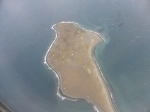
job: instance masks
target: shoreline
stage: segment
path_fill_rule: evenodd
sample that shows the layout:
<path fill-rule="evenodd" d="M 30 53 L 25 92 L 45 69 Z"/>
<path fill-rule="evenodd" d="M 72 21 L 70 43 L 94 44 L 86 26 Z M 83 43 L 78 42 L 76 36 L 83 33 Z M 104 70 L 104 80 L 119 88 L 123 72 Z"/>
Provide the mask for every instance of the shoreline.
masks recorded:
<path fill-rule="evenodd" d="M 61 84 L 61 75 L 58 74 L 55 70 L 51 68 L 49 64 L 47 62 L 47 56 L 49 52 L 52 47 L 58 36 L 57 31 L 54 27 L 56 24 L 55 24 L 50 28 L 53 29 L 55 32 L 55 36 L 56 34 L 55 38 L 48 49 L 44 58 L 44 64 L 46 64 L 48 68 L 48 69 L 52 70 L 55 74 L 55 75 L 58 80 L 57 95 L 58 96 L 62 99 L 60 100 L 64 100 L 66 99 L 72 101 L 77 101 L 81 99 L 83 99 L 87 101 L 89 103 L 93 105 L 94 109 L 98 112 L 99 112 L 101 111 L 98 111 L 102 109 L 98 109 L 97 105 L 91 101 L 87 98 L 86 97 L 84 98 L 78 98 L 68 95 L 66 96 L 63 92 L 63 90 Z M 102 38 L 101 34 L 98 33 L 90 30 L 88 30 L 80 26 L 78 23 L 74 22 L 65 22 L 63 21 L 58 23 L 72 23 L 76 25 L 80 28 L 84 30 L 85 31 L 94 33 L 99 36 L 99 37 L 103 40 L 97 44 L 93 47 L 92 53 L 92 57 L 94 60 L 95 65 L 96 63 L 97 68 L 100 73 L 100 78 L 102 78 L 104 85 L 107 91 L 107 93 L 111 102 L 113 107 L 114 107 L 114 111 L 116 111 L 117 112 L 116 107 L 115 107 L 113 98 L 111 90 L 110 90 L 106 80 L 102 72 L 100 67 L 97 62 L 94 56 L 95 55 L 94 53 L 97 45 L 104 41 L 106 41 Z M 61 89 L 62 95 L 60 92 Z M 67 97 L 68 96 L 70 97 Z"/>

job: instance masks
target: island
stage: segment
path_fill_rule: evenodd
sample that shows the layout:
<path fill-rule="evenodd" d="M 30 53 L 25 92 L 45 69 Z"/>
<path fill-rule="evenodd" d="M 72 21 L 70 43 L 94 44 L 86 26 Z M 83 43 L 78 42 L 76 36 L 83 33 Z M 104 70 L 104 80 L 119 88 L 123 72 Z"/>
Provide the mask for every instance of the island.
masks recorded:
<path fill-rule="evenodd" d="M 100 70 L 93 55 L 96 45 L 104 40 L 102 38 L 98 33 L 92 31 L 84 30 L 86 29 L 80 27 L 77 23 L 69 22 L 62 22 L 54 25 L 53 28 L 56 32 L 56 37 L 48 52 L 46 56 L 46 62 L 51 69 L 58 75 L 60 83 L 60 89 L 64 95 L 69 97 L 71 98 L 84 99 L 88 102 L 94 105 L 98 111 L 103 112 L 115 112 L 115 110 L 111 97 L 110 93 Z"/>

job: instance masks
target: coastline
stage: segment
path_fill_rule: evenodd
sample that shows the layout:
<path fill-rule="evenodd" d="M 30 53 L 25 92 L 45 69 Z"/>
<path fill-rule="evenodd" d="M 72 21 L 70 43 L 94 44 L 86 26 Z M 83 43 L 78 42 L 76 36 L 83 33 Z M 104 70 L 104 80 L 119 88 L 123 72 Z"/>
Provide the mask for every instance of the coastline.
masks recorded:
<path fill-rule="evenodd" d="M 63 100 L 68 99 L 66 100 L 77 101 L 80 99 L 84 99 L 89 103 L 93 105 L 94 109 L 98 112 L 101 112 L 98 110 L 100 110 L 96 105 L 95 103 L 91 101 L 87 98 L 86 97 L 84 98 L 80 98 L 67 95 L 70 97 L 67 97 L 64 93 L 63 95 L 63 91 L 61 83 L 61 75 L 58 74 L 60 73 L 57 73 L 54 69 L 53 70 L 47 62 L 47 56 L 52 47 L 58 36 L 57 31 L 54 27 L 56 24 L 55 24 L 50 28 L 54 30 L 56 35 L 55 38 L 48 49 L 44 58 L 44 64 L 46 64 L 48 68 L 48 69 L 52 70 L 55 74 L 55 75 L 58 80 L 57 95 L 58 96 Z M 97 44 L 93 47 L 92 54 L 92 58 L 94 59 L 94 63 L 95 63 L 97 68 L 101 75 L 100 74 L 100 78 L 102 78 L 103 82 L 108 94 L 110 100 L 114 108 L 114 111 L 117 112 L 115 105 L 114 107 L 114 102 L 113 98 L 112 93 L 109 88 L 106 80 L 102 72 L 100 67 L 97 62 L 94 55 L 95 49 L 98 44 L 104 41 L 105 41 L 99 33 L 89 30 L 86 29 L 80 26 L 78 23 L 74 22 L 63 22 L 65 21 L 59 23 L 72 23 L 76 25 L 85 31 L 94 33 L 99 36 L 102 40 L 102 41 Z M 62 95 L 61 96 L 60 90 L 62 91 Z"/>

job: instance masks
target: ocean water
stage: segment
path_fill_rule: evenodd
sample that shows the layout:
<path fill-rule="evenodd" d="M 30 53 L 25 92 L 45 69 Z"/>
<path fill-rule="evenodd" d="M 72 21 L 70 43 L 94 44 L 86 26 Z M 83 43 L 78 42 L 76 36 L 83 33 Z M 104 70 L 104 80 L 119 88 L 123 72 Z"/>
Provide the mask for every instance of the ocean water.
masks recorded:
<path fill-rule="evenodd" d="M 0 100 L 4 102 L 9 108 L 15 112 L 95 112 L 92 105 L 83 100 L 79 100 L 75 102 L 67 100 L 61 100 L 56 94 L 57 92 L 58 80 L 53 72 L 48 69 L 44 62 L 44 57 L 50 45 L 55 37 L 55 33 L 51 28 L 52 25 L 58 22 L 65 21 L 73 21 L 78 23 L 85 28 L 101 33 L 101 34 L 105 41 L 96 47 L 95 54 L 96 59 L 99 64 L 104 75 L 113 94 L 115 104 L 117 108 L 118 112 L 149 112 L 150 110 L 150 68 L 150 43 L 149 45 L 150 37 L 150 0 L 74 0 L 9 0 L 0 0 Z"/>

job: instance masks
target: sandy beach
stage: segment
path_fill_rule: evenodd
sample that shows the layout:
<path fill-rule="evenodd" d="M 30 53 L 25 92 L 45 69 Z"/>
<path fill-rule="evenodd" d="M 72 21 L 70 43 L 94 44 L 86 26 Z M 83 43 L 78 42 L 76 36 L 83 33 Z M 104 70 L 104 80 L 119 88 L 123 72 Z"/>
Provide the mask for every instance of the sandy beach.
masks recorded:
<path fill-rule="evenodd" d="M 104 40 L 98 34 L 94 32 L 88 31 L 80 27 L 79 26 L 78 24 L 74 23 L 67 23 L 63 22 L 61 23 L 57 23 L 52 27 L 56 30 L 57 36 L 46 57 L 46 61 L 49 66 L 52 69 L 56 72 L 60 80 L 60 89 L 62 90 L 63 94 L 72 98 L 81 98 L 86 100 L 94 105 L 99 110 L 103 112 L 115 112 L 115 110 L 108 90 L 101 73 L 99 70 L 95 61 L 93 58 L 93 51 L 98 43 L 102 42 Z"/>

